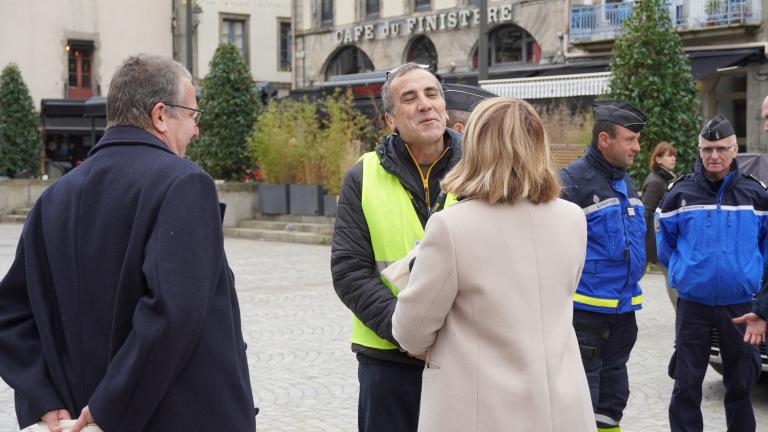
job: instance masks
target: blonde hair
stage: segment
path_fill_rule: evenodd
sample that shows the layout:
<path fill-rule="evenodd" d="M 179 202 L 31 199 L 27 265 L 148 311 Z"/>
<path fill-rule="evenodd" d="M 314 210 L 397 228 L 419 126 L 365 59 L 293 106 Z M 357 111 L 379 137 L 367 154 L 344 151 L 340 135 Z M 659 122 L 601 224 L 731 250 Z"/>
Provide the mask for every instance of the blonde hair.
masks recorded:
<path fill-rule="evenodd" d="M 560 189 L 542 121 L 532 106 L 524 101 L 505 97 L 495 97 L 481 102 L 474 110 L 468 122 L 464 137 L 461 161 L 446 175 L 441 183 L 442 189 L 462 197 L 483 199 L 493 204 L 500 202 L 512 203 L 525 198 L 535 204 L 551 201 L 558 196 Z"/>

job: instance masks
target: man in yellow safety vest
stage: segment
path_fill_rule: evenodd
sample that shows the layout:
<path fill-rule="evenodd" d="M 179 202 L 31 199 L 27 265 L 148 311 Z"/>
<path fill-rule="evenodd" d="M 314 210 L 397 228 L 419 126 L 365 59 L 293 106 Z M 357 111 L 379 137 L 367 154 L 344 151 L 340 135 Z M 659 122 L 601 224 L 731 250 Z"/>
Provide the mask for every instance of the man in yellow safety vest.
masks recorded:
<path fill-rule="evenodd" d="M 331 268 L 335 290 L 342 301 L 354 314 L 351 341 L 359 363 L 358 375 L 360 386 L 358 413 L 359 431 L 415 432 L 417 428 L 423 361 L 400 350 L 391 332 L 391 319 L 395 308 L 397 292 L 391 284 L 380 276 L 381 271 L 391 263 L 404 257 L 424 233 L 424 227 L 430 215 L 455 201 L 455 197 L 442 194 L 438 183 L 460 158 L 461 134 L 446 128 L 446 104 L 441 84 L 425 65 L 407 63 L 390 71 L 382 88 L 382 100 L 386 122 L 395 133 L 383 138 L 373 152 L 366 153 L 346 174 L 340 193 L 332 246 Z"/>

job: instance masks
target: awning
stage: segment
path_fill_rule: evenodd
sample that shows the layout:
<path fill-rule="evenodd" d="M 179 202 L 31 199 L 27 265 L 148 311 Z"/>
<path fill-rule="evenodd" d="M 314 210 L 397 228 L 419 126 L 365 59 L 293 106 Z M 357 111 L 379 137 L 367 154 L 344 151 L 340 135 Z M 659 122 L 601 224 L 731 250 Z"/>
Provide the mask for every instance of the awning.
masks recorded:
<path fill-rule="evenodd" d="M 582 96 L 597 96 L 609 93 L 609 83 L 611 72 L 576 73 L 578 68 L 586 71 L 585 65 L 562 65 L 558 68 L 551 68 L 538 71 L 538 76 L 526 77 L 512 77 L 505 79 L 487 80 L 479 82 L 482 88 L 502 96 L 506 96 L 522 99 L 539 99 Z M 734 66 L 740 66 L 755 62 L 762 63 L 766 61 L 762 48 L 747 48 L 743 49 L 701 51 L 689 52 L 688 54 L 694 79 L 701 79 L 715 72 L 719 69 Z M 600 63 L 594 62 L 587 66 L 594 69 L 601 67 Z M 560 71 L 560 74 L 552 76 L 545 75 Z"/>
<path fill-rule="evenodd" d="M 717 69 L 739 65 L 742 65 L 749 62 L 753 62 L 765 63 L 765 57 L 761 48 L 750 48 L 746 49 L 724 50 L 702 51 L 689 52 L 688 55 L 690 59 L 691 69 L 694 79 L 698 80 L 717 71 Z"/>
<path fill-rule="evenodd" d="M 609 89 L 610 72 L 593 73 L 524 78 L 480 81 L 480 86 L 484 89 L 500 96 L 505 96 L 520 99 L 537 99 L 600 95 L 608 93 Z"/>

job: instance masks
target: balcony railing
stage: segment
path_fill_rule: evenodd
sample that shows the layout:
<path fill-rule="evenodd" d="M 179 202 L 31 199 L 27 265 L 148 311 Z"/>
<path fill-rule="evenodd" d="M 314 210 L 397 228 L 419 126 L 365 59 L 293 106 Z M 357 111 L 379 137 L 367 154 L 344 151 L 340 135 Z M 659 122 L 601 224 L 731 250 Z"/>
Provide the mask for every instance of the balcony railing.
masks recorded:
<path fill-rule="evenodd" d="M 716 26 L 745 25 L 760 25 L 761 0 L 667 0 L 670 15 L 673 24 L 677 30 L 685 30 Z M 570 19 L 570 36 L 572 41 L 577 42 L 582 41 L 612 39 L 623 34 L 622 24 L 631 14 L 634 7 L 634 1 L 593 5 L 577 5 L 572 7 Z"/>

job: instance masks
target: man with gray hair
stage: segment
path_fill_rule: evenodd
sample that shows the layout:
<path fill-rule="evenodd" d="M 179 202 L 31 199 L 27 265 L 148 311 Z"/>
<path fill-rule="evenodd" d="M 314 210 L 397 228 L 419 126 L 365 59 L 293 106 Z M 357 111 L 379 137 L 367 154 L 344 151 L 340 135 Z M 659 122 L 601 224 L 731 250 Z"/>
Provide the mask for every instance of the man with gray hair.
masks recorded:
<path fill-rule="evenodd" d="M 60 421 L 79 415 L 72 432 L 94 423 L 107 431 L 218 430 L 250 432 L 255 430 L 254 408 L 234 280 L 223 249 L 222 214 L 213 179 L 195 164 L 182 158 L 188 143 L 195 136 L 202 111 L 198 108 L 190 75 L 180 64 L 166 57 L 142 54 L 126 59 L 112 78 L 107 99 L 108 128 L 85 162 L 50 186 L 36 203 L 25 224 L 13 264 L 0 285 L 0 375 L 15 390 L 16 414 L 21 428 L 43 420 L 52 431 L 60 430 Z"/>
<path fill-rule="evenodd" d="M 659 261 L 667 268 L 669 285 L 677 290 L 675 346 L 669 369 L 670 375 L 675 381 L 669 408 L 670 431 L 675 432 L 702 431 L 704 427 L 701 407 L 703 382 L 710 358 L 712 335 L 716 330 L 721 356 L 727 431 L 756 431 L 756 423 L 750 393 L 760 374 L 761 363 L 759 349 L 744 343 L 748 326 L 734 319 L 752 311 L 753 295 L 758 292 L 768 260 L 768 191 L 761 181 L 740 170 L 737 160 L 738 146 L 735 129 L 725 117 L 718 114 L 703 127 L 699 136 L 699 154 L 692 173 L 681 176 L 669 188 L 655 213 L 655 226 Z"/>
<path fill-rule="evenodd" d="M 361 432 L 413 432 L 417 430 L 422 374 L 425 362 L 402 351 L 392 335 L 391 319 L 395 308 L 397 291 L 393 285 L 380 275 L 386 266 L 406 256 L 413 245 L 423 237 L 426 223 L 431 214 L 454 202 L 456 198 L 440 192 L 439 182 L 460 158 L 460 133 L 446 129 L 446 106 L 441 84 L 426 66 L 408 63 L 390 71 L 382 88 L 382 101 L 385 113 L 385 120 L 394 133 L 383 138 L 373 152 L 366 153 L 346 174 L 340 193 L 332 246 L 331 270 L 336 293 L 354 315 L 351 338 L 352 350 L 357 355 L 359 384 L 358 427 Z"/>

